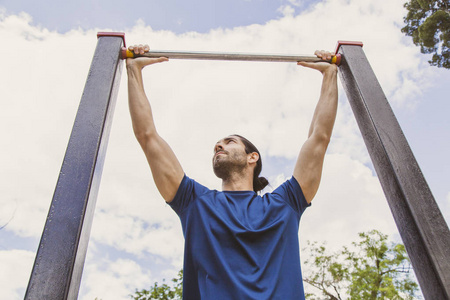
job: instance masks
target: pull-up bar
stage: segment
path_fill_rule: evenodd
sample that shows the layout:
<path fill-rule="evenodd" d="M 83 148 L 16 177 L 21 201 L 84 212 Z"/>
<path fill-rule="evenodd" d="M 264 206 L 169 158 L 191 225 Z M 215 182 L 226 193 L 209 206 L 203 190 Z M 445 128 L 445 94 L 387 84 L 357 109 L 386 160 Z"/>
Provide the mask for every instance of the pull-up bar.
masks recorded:
<path fill-rule="evenodd" d="M 209 52 L 187 51 L 150 50 L 144 54 L 136 54 L 133 52 L 128 50 L 126 46 L 124 33 L 118 32 L 99 32 L 97 35 L 98 38 L 107 36 L 112 37 L 120 37 L 123 41 L 123 46 L 121 50 L 120 57 L 123 59 L 141 57 L 151 57 L 155 58 L 162 57 L 166 57 L 170 59 L 181 59 L 204 60 L 217 60 L 240 61 L 254 61 L 277 62 L 328 62 L 339 66 L 341 61 L 341 55 L 339 54 L 333 55 L 330 60 L 324 60 L 316 56 L 277 54 L 260 54 L 244 53 L 222 52 Z M 340 41 L 341 44 L 345 44 L 349 43 L 353 45 L 363 45 L 359 42 L 344 42 Z"/>
<path fill-rule="evenodd" d="M 241 61 L 255 61 L 278 62 L 323 62 L 323 60 L 315 56 L 304 56 L 280 54 L 257 54 L 243 53 L 221 52 L 205 52 L 183 51 L 169 51 L 151 50 L 143 54 L 137 54 L 124 48 L 123 47 L 121 54 L 122 59 L 140 57 L 166 57 L 170 59 L 183 59 L 206 60 L 218 60 Z M 340 54 L 333 56 L 331 60 L 325 60 L 327 62 L 339 65 L 341 58 Z"/>

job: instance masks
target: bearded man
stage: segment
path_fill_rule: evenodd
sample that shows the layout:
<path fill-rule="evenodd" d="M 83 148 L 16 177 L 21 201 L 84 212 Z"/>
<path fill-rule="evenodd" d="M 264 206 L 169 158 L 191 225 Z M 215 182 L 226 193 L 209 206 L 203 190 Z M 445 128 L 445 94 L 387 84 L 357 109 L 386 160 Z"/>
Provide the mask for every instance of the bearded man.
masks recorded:
<path fill-rule="evenodd" d="M 215 175 L 222 180 L 222 191 L 212 190 L 187 177 L 171 148 L 157 133 L 153 119 L 151 107 L 145 93 L 142 78 L 142 70 L 146 65 L 167 61 L 167 58 L 152 58 L 141 57 L 127 60 L 129 106 L 135 135 L 146 156 L 159 192 L 180 218 L 185 239 L 184 260 L 183 299 L 193 300 L 204 299 L 224 300 L 237 299 L 305 299 L 301 272 L 298 233 L 300 218 L 305 209 L 309 206 L 319 187 L 325 153 L 330 140 L 337 110 L 337 66 L 326 62 L 312 63 L 298 62 L 299 65 L 320 71 L 323 75 L 321 92 L 309 130 L 308 138 L 301 148 L 292 177 L 270 193 L 258 194 L 269 182 L 263 177 L 259 177 L 262 167 L 261 155 L 252 143 L 239 135 L 233 134 L 218 141 L 214 147 L 213 166 Z M 136 54 L 142 54 L 150 50 L 148 46 L 136 45 L 128 48 Z M 315 54 L 325 60 L 331 59 L 332 53 L 316 50 Z"/>

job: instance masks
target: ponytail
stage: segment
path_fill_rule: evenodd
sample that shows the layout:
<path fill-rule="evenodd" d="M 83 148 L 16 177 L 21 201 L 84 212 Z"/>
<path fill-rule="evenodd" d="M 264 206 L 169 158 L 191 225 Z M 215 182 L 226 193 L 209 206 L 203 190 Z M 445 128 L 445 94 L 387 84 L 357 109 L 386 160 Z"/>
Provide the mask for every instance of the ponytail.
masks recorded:
<path fill-rule="evenodd" d="M 254 171 L 253 184 L 253 188 L 254 192 L 258 192 L 262 190 L 269 184 L 268 180 L 264 177 L 259 177 L 260 174 L 262 170 L 262 159 L 260 153 L 256 147 L 250 141 L 243 137 L 239 135 L 235 134 L 232 135 L 240 138 L 243 143 L 245 147 L 245 151 L 247 154 L 255 152 L 259 155 L 259 158 L 256 164 Z"/>
<path fill-rule="evenodd" d="M 258 192 L 262 190 L 269 184 L 268 180 L 264 177 L 256 177 L 258 178 L 254 178 L 253 183 L 253 190 L 256 192 Z"/>

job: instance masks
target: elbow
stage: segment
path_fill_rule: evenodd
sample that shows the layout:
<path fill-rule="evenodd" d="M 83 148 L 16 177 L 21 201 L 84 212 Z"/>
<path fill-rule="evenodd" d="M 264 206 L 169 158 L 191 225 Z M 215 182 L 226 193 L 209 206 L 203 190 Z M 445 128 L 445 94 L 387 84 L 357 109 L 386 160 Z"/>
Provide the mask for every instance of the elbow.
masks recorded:
<path fill-rule="evenodd" d="M 325 132 L 318 132 L 316 131 L 312 133 L 311 137 L 316 143 L 324 146 L 327 147 L 331 140 L 331 134 L 329 134 Z"/>
<path fill-rule="evenodd" d="M 137 140 L 141 145 L 147 144 L 148 142 L 153 140 L 157 138 L 158 136 L 157 132 L 153 130 L 143 130 L 137 131 L 139 130 L 134 130 L 134 133 Z"/>

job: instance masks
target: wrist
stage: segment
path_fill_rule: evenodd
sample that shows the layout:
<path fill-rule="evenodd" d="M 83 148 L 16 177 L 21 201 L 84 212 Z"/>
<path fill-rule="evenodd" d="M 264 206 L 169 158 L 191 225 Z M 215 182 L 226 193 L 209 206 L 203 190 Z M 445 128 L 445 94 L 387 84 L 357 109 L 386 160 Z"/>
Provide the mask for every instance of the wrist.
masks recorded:
<path fill-rule="evenodd" d="M 336 76 L 338 71 L 338 69 L 336 65 L 334 64 L 330 64 L 323 72 L 324 77 L 325 75 Z"/>
<path fill-rule="evenodd" d="M 135 59 L 127 59 L 126 64 L 127 72 L 134 72 L 138 71 L 139 72 L 144 68 L 137 63 L 136 63 Z"/>

